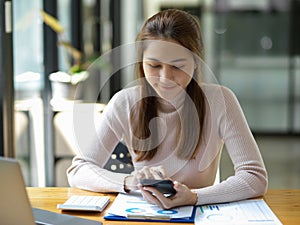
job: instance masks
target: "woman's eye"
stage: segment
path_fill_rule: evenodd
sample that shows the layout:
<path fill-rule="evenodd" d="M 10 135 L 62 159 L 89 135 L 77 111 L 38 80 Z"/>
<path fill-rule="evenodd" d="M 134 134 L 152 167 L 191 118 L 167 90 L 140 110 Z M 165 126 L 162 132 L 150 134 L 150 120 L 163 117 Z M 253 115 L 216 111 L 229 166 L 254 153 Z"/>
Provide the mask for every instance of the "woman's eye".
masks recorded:
<path fill-rule="evenodd" d="M 152 68 L 159 68 L 160 66 L 161 65 L 151 64 L 147 64 Z"/>
<path fill-rule="evenodd" d="M 173 65 L 173 68 L 176 69 L 180 69 L 180 70 L 184 68 L 184 65 Z"/>

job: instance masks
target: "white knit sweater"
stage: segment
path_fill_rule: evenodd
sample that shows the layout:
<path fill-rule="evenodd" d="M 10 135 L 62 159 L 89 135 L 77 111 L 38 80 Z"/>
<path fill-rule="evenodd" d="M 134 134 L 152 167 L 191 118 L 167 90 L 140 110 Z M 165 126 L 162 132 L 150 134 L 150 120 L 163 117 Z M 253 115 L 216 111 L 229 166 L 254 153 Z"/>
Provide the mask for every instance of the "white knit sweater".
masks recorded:
<path fill-rule="evenodd" d="M 253 137 L 237 99 L 231 90 L 222 86 L 211 84 L 203 84 L 202 88 L 206 96 L 207 106 L 203 143 L 199 147 L 196 158 L 189 160 L 178 159 L 173 151 L 176 147 L 176 127 L 178 123 L 178 118 L 174 112 L 159 112 L 160 119 L 159 128 L 163 138 L 159 146 L 158 151 L 154 158 L 148 161 L 137 162 L 133 161 L 136 170 L 145 166 L 163 166 L 166 173 L 172 180 L 176 180 L 185 184 L 198 194 L 198 205 L 204 204 L 226 202 L 250 198 L 265 194 L 267 187 L 267 173 L 257 145 Z M 131 148 L 132 133 L 130 127 L 129 113 L 132 107 L 140 97 L 140 87 L 136 86 L 118 92 L 111 100 L 100 117 L 93 118 L 94 128 L 81 137 L 78 143 L 77 156 L 74 157 L 72 164 L 67 171 L 68 179 L 71 186 L 98 192 L 124 192 L 123 185 L 126 174 L 116 173 L 103 169 L 113 150 L 121 139 L 126 143 L 133 160 L 136 156 Z M 213 185 L 218 167 L 221 154 L 224 143 L 234 166 L 235 173 L 220 183 Z M 179 96 L 173 102 L 178 110 L 183 110 L 184 98 Z M 83 122 L 88 118 L 82 118 Z"/>

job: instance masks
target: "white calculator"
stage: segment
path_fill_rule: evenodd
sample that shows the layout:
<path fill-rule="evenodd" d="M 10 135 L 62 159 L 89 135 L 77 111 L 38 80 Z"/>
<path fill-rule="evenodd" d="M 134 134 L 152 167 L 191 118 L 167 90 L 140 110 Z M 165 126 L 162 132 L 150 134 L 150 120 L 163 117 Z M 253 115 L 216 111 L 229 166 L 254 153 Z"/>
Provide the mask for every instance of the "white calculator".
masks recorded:
<path fill-rule="evenodd" d="M 110 201 L 110 198 L 107 196 L 82 196 L 74 195 L 76 196 L 72 196 L 63 204 L 59 204 L 58 203 L 57 208 L 63 210 L 82 211 L 95 211 L 99 212 L 103 211 Z"/>

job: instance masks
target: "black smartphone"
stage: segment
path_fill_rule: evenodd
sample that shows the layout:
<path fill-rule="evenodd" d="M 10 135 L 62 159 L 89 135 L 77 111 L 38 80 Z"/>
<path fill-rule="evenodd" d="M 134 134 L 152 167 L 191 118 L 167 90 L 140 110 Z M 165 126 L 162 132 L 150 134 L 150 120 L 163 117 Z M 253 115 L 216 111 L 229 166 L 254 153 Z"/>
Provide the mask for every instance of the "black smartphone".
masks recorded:
<path fill-rule="evenodd" d="M 176 194 L 176 191 L 173 186 L 173 182 L 170 180 L 165 180 L 147 179 L 141 179 L 141 185 L 144 186 L 150 186 L 155 188 L 167 197 L 170 197 Z"/>

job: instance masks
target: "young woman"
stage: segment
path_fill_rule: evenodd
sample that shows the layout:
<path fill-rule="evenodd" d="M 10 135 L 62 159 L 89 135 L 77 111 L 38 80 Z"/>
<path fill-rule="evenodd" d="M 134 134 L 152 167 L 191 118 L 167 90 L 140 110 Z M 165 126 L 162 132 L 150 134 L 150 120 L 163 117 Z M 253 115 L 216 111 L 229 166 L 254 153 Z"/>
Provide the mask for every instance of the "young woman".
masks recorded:
<path fill-rule="evenodd" d="M 111 100 L 106 107 L 100 119 L 96 124 L 97 134 L 97 140 L 90 146 L 79 151 L 67 172 L 70 186 L 98 192 L 128 192 L 132 190 L 140 189 L 144 197 L 148 202 L 159 205 L 164 208 L 170 208 L 185 205 L 196 205 L 234 201 L 263 195 L 267 188 L 267 173 L 257 145 L 248 126 L 240 106 L 234 94 L 227 88 L 214 84 L 208 84 L 198 81 L 201 74 L 203 54 L 203 43 L 198 22 L 195 18 L 186 12 L 174 9 L 160 12 L 148 19 L 142 28 L 137 38 L 138 56 L 136 65 L 138 78 L 138 85 L 121 90 Z M 126 144 L 133 160 L 134 172 L 130 174 L 115 173 L 104 169 L 106 163 L 115 147 L 121 139 Z M 167 198 L 154 188 L 148 187 L 141 187 L 140 182 L 141 178 L 171 179 L 177 192 L 173 197 Z M 234 165 L 235 174 L 218 184 L 214 184 L 224 143 Z"/>

